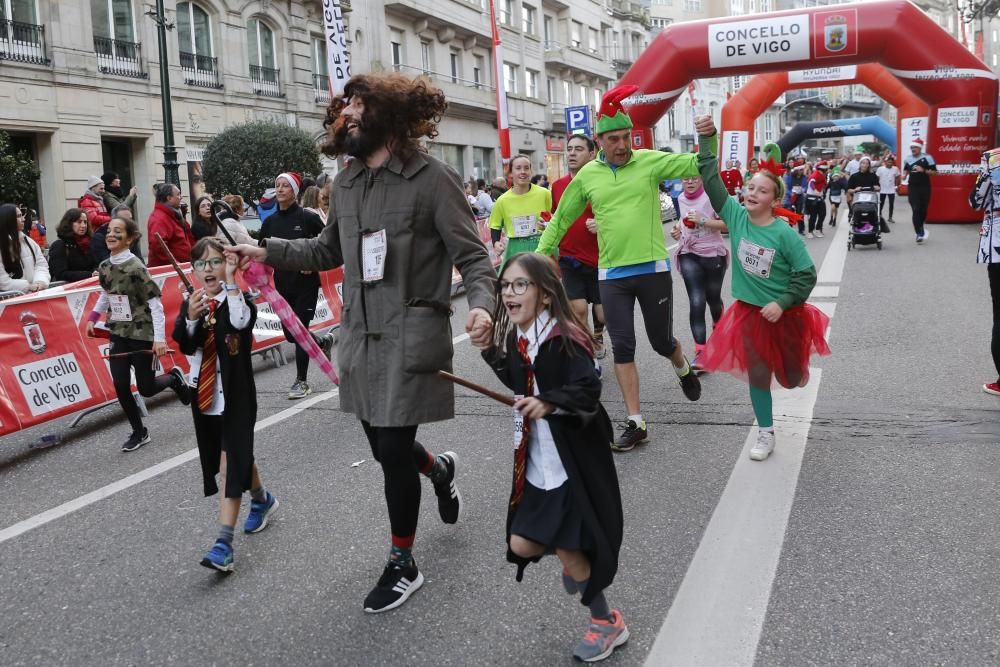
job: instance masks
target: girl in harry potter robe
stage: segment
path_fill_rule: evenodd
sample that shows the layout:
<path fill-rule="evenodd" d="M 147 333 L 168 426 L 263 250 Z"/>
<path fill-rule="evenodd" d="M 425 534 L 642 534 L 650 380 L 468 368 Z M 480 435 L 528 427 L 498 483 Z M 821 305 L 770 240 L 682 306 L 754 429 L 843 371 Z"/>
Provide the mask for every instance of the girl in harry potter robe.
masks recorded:
<path fill-rule="evenodd" d="M 591 663 L 605 658 L 630 638 L 620 611 L 610 609 L 603 593 L 616 574 L 623 527 L 621 496 L 610 444 L 612 437 L 611 423 L 600 401 L 601 383 L 594 367 L 592 341 L 584 324 L 572 313 L 555 264 L 549 257 L 523 252 L 510 258 L 500 278 L 492 345 L 482 353 L 502 382 L 522 397 L 515 405 L 515 453 L 513 481 L 507 520 L 508 560 L 518 566 L 517 581 L 522 579 L 525 566 L 554 551 L 564 566 L 563 582 L 569 594 L 579 593 L 592 616 L 587 631 L 573 653 L 577 659 Z"/>
<path fill-rule="evenodd" d="M 192 267 L 203 287 L 195 291 L 182 306 L 174 327 L 173 336 L 180 349 L 191 361 L 190 382 L 196 389 L 192 410 L 206 497 L 220 491 L 214 476 L 221 475 L 220 536 L 201 562 L 203 566 L 225 572 L 233 571 L 233 535 L 243 492 L 251 492 L 250 511 L 244 524 L 244 533 L 255 533 L 264 529 L 278 505 L 276 498 L 263 487 L 253 454 L 254 428 L 257 410 L 256 391 L 251 359 L 252 331 L 257 314 L 255 306 L 240 290 L 235 280 L 236 258 L 225 258 L 222 244 L 214 236 L 197 241 L 192 251 Z"/>

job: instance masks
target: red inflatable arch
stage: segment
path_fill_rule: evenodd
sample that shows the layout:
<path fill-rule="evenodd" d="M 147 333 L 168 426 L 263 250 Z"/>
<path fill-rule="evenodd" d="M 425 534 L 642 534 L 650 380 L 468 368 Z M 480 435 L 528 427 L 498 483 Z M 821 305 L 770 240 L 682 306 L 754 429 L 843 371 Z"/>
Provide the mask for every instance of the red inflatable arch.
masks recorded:
<path fill-rule="evenodd" d="M 967 197 L 979 165 L 981 152 L 994 146 L 998 85 L 997 78 L 986 66 L 919 9 L 906 0 L 887 0 L 768 13 L 735 19 L 701 21 L 670 25 L 658 36 L 627 72 L 620 83 L 639 85 L 640 92 L 625 102 L 635 126 L 634 143 L 638 147 L 652 147 L 652 127 L 693 79 L 780 71 L 785 79 L 761 79 L 755 87 L 761 97 L 749 102 L 743 113 L 752 132 L 753 106 L 767 106 L 788 87 L 788 72 L 866 63 L 881 63 L 883 70 L 859 66 L 858 80 L 893 103 L 902 99 L 899 118 L 928 118 L 926 125 L 927 150 L 939 164 L 927 221 L 935 222 L 974 221 L 982 218 L 968 206 Z M 893 93 L 893 77 L 927 105 L 927 113 L 920 113 L 912 99 Z M 911 129 L 902 127 L 900 152 L 905 155 Z M 905 35 L 922 48 L 908 48 L 898 37 Z M 724 130 L 732 129 L 723 117 Z M 867 80 L 860 80 L 862 69 Z"/>
<path fill-rule="evenodd" d="M 755 145 L 754 120 L 765 112 L 778 96 L 787 90 L 857 84 L 863 84 L 897 110 L 897 151 L 903 155 L 909 154 L 908 145 L 913 138 L 919 137 L 926 140 L 926 124 L 929 107 L 883 66 L 874 62 L 857 66 L 842 66 L 792 72 L 772 72 L 754 76 L 722 106 L 721 121 L 723 132 L 719 159 L 738 159 L 746 165 Z"/>

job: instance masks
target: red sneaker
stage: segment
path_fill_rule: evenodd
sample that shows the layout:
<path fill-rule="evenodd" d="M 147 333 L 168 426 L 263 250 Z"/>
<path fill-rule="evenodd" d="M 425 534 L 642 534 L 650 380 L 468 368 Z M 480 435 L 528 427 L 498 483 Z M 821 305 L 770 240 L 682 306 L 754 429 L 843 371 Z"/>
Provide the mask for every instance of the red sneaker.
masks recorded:
<path fill-rule="evenodd" d="M 993 382 L 983 385 L 983 390 L 985 393 L 997 396 L 1000 396 L 1000 382 Z"/>

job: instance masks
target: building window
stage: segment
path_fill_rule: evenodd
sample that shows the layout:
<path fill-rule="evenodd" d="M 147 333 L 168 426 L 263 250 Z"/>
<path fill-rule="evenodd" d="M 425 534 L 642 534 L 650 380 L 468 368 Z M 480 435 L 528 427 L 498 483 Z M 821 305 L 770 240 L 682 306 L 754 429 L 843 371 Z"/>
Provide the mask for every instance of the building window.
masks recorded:
<path fill-rule="evenodd" d="M 92 9 L 94 36 L 129 42 L 135 42 L 135 30 L 132 11 L 131 0 L 91 0 Z M 5 0 L 2 5 L 12 4 L 15 16 L 19 5 L 35 5 L 32 1 Z M 6 16 L 6 6 L 3 12 Z"/>
<path fill-rule="evenodd" d="M 538 78 L 539 74 L 536 70 L 525 69 L 526 96 L 533 98 L 538 98 Z"/>
<path fill-rule="evenodd" d="M 536 8 L 525 4 L 526 5 L 522 5 L 522 29 L 525 34 L 536 35 L 536 20 L 537 12 Z"/>
<path fill-rule="evenodd" d="M 702 11 L 702 0 L 685 0 L 684 4 L 684 8 L 685 12 L 695 13 Z"/>
<path fill-rule="evenodd" d="M 554 21 L 552 17 L 548 15 L 544 15 L 543 22 L 544 39 L 547 48 L 548 47 L 555 44 L 556 40 Z"/>
<path fill-rule="evenodd" d="M 147 76 L 142 72 L 140 46 L 135 41 L 135 28 L 131 0 L 91 0 L 93 23 L 95 51 L 97 57 L 99 70 L 103 72 L 140 78 Z M 8 0 L 2 3 L 5 16 L 8 3 L 13 5 L 12 10 L 23 4 L 35 4 L 24 0 L 13 3 Z"/>
<path fill-rule="evenodd" d="M 392 28 L 390 32 L 391 36 L 390 46 L 391 58 L 392 69 L 399 70 L 403 60 L 403 46 L 402 48 L 404 37 L 403 32 Z"/>
<path fill-rule="evenodd" d="M 505 85 L 507 93 L 516 94 L 517 92 L 517 66 L 505 62 L 503 66 Z"/>
<path fill-rule="evenodd" d="M 513 0 L 502 0 L 499 19 L 501 23 L 509 26 L 513 26 Z"/>
<path fill-rule="evenodd" d="M 438 143 L 431 143 L 429 150 L 430 154 L 449 165 L 460 174 L 466 173 L 463 163 L 463 147 L 458 145 Z"/>
<path fill-rule="evenodd" d="M 451 79 L 452 83 L 459 83 L 461 79 L 461 72 L 460 55 L 458 51 L 452 50 L 449 57 L 450 71 Z"/>
<path fill-rule="evenodd" d="M 589 28 L 588 33 L 588 48 L 591 53 L 595 54 L 599 53 L 598 48 L 599 34 L 598 30 L 593 28 Z"/>
<path fill-rule="evenodd" d="M 546 77 L 546 85 L 547 99 L 550 104 L 556 102 L 555 96 L 556 80 L 552 77 Z"/>
<path fill-rule="evenodd" d="M 258 19 L 252 19 L 247 23 L 248 49 L 250 65 L 250 78 L 253 83 L 255 92 L 262 95 L 276 97 L 280 97 L 279 82 L 279 72 L 277 65 L 274 33 L 270 28 Z"/>
<path fill-rule="evenodd" d="M 588 105 L 589 101 L 588 96 L 589 98 L 589 92 L 586 86 L 581 85 L 579 90 L 580 96 L 580 104 L 584 106 Z"/>
<path fill-rule="evenodd" d="M 601 101 L 603 97 L 603 91 L 599 88 L 595 87 L 593 90 L 593 109 L 600 109 L 601 105 Z"/>
<path fill-rule="evenodd" d="M 474 55 L 474 67 L 473 71 L 475 84 L 477 88 L 481 88 L 484 81 L 483 75 L 486 69 L 486 62 L 484 56 L 480 55 Z"/>
<path fill-rule="evenodd" d="M 572 105 L 571 84 L 569 81 L 563 80 L 562 83 L 562 92 L 563 102 L 567 105 Z"/>
<path fill-rule="evenodd" d="M 425 74 L 429 74 L 432 68 L 431 47 L 431 42 L 422 39 L 420 44 L 421 60 L 421 68 Z"/>
<path fill-rule="evenodd" d="M 211 29 L 211 21 L 207 12 L 193 3 L 182 2 L 177 4 L 177 24 L 180 62 L 185 82 L 190 85 L 212 88 L 222 88 L 216 59 L 214 55 L 214 47 Z"/>
<path fill-rule="evenodd" d="M 493 148 L 473 147 L 473 176 L 478 179 L 480 178 L 484 180 L 489 184 L 495 177 L 494 153 Z"/>
<path fill-rule="evenodd" d="M 577 21 L 571 21 L 571 45 L 575 48 L 580 48 L 582 44 L 582 24 Z"/>
<path fill-rule="evenodd" d="M 331 101 L 330 88 L 330 80 L 328 72 L 328 60 L 325 39 L 318 37 L 312 37 L 312 77 L 314 92 L 314 97 L 317 103 L 327 104 Z"/>

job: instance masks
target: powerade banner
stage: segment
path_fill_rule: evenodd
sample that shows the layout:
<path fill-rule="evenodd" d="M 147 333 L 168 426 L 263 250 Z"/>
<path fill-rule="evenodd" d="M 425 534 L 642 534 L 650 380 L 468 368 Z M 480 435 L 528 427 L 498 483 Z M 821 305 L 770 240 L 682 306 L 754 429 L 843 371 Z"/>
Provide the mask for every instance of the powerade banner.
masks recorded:
<path fill-rule="evenodd" d="M 896 134 L 895 129 L 880 117 L 876 116 L 798 123 L 777 142 L 784 156 L 806 140 L 848 136 L 873 135 L 889 147 L 892 152 L 896 153 Z"/>

